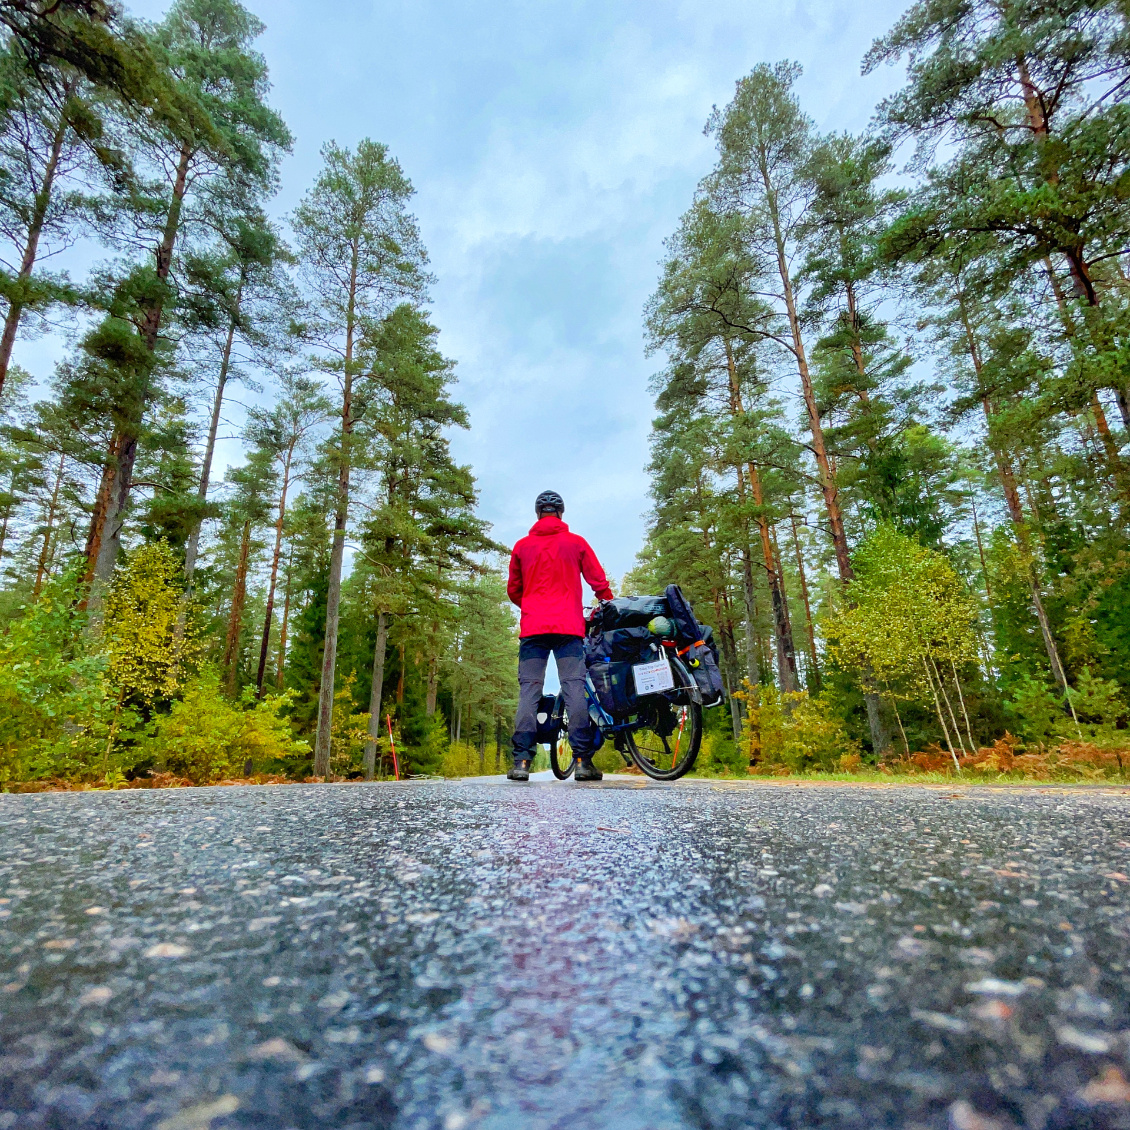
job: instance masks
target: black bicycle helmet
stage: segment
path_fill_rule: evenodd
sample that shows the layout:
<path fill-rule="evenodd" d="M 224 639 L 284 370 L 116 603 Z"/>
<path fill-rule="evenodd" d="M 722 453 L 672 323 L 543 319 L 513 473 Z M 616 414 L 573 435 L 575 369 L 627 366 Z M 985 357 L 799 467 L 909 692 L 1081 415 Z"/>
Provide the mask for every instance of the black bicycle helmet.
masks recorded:
<path fill-rule="evenodd" d="M 543 491 L 535 501 L 535 513 L 539 518 L 545 513 L 555 513 L 559 518 L 563 515 L 565 506 L 562 497 L 555 491 Z"/>

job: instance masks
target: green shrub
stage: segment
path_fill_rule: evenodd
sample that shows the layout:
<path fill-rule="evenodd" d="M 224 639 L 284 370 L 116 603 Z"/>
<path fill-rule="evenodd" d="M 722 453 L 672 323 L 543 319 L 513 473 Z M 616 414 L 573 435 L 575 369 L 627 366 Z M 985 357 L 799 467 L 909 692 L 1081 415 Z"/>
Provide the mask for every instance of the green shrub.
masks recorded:
<path fill-rule="evenodd" d="M 1116 681 L 1093 675 L 1090 668 L 1083 668 L 1077 676 L 1075 685 L 1069 693 L 1083 741 L 1106 747 L 1124 746 L 1130 742 L 1130 731 L 1118 728 L 1119 723 L 1126 725 L 1128 710 L 1122 696 L 1122 688 Z M 1075 720 L 1064 717 L 1061 723 L 1059 737 L 1070 741 L 1079 737 Z"/>
<path fill-rule="evenodd" d="M 493 743 L 484 757 L 483 769 L 479 765 L 479 752 L 476 744 L 462 740 L 450 742 L 442 754 L 440 762 L 442 775 L 447 778 L 469 777 L 492 773 L 494 764 Z"/>
<path fill-rule="evenodd" d="M 79 578 L 77 568 L 49 581 L 37 601 L 0 636 L 0 783 L 51 776 L 85 779 L 127 767 L 117 761 L 108 765 L 103 761 L 115 702 L 106 675 L 106 656 L 88 644 L 85 615 L 75 610 Z M 132 713 L 125 720 L 128 725 L 136 721 Z"/>
<path fill-rule="evenodd" d="M 1129 712 L 1122 697 L 1122 688 L 1114 681 L 1093 675 L 1089 668 L 1082 668 L 1076 679 L 1076 685 L 1068 691 L 1075 718 L 1065 709 L 1062 698 L 1041 680 L 1025 675 L 1015 683 L 1007 703 L 1016 731 L 1026 742 L 1044 746 L 1054 746 L 1062 742 L 1082 741 L 1110 748 L 1130 744 L 1130 731 L 1119 728 L 1119 722 L 1125 724 Z"/>
<path fill-rule="evenodd" d="M 1025 673 L 1016 679 L 1006 700 L 1006 707 L 1010 720 L 1010 728 L 1027 742 L 1043 745 L 1053 743 L 1061 725 L 1067 717 L 1062 700 L 1054 694 L 1045 681 Z"/>
<path fill-rule="evenodd" d="M 288 695 L 268 696 L 253 705 L 250 690 L 241 703 L 233 703 L 221 694 L 219 673 L 212 669 L 205 669 L 185 687 L 183 698 L 173 703 L 169 713 L 156 718 L 143 752 L 171 771 L 201 786 L 241 772 L 248 759 L 261 768 L 276 767 L 264 763 L 286 763 L 309 753 L 308 743 L 295 739 L 286 720 L 278 715 L 288 700 Z"/>
<path fill-rule="evenodd" d="M 101 637 L 108 655 L 110 677 L 122 701 L 135 701 L 150 705 L 175 696 L 200 652 L 182 590 L 182 565 L 166 542 L 159 542 L 138 547 L 114 573 L 113 582 L 106 596 Z"/>
<path fill-rule="evenodd" d="M 401 770 L 421 774 L 438 774 L 445 777 L 469 775 L 464 772 L 454 773 L 449 771 L 449 737 L 446 719 L 438 711 L 429 716 L 425 714 L 415 720 L 409 730 L 416 736 L 416 744 L 407 747 L 408 732 L 401 730 L 405 738 L 403 745 L 398 737 L 398 750 L 401 760 Z M 494 742 L 489 742 L 486 749 L 484 773 L 494 773 Z M 474 748 L 474 776 L 479 772 L 477 744 Z M 391 774 L 391 758 L 387 758 L 386 763 Z M 473 743 L 462 743 L 470 748 Z"/>
<path fill-rule="evenodd" d="M 745 680 L 742 695 L 747 705 L 742 734 L 742 746 L 756 772 L 803 772 L 812 770 L 833 771 L 839 768 L 841 758 L 859 756 L 859 744 L 850 738 L 828 695 L 810 696 L 807 691 L 783 694 L 774 686 L 760 686 L 756 694 Z"/>
<path fill-rule="evenodd" d="M 745 774 L 748 767 L 748 747 L 745 743 L 739 744 L 734 742 L 731 734 L 715 730 L 709 729 L 703 734 L 700 750 L 694 770 L 696 775 L 711 777 L 731 777 Z"/>
<path fill-rule="evenodd" d="M 369 739 L 369 729 L 370 713 L 356 710 L 353 694 L 354 673 L 349 676 L 335 693 L 330 742 L 330 775 L 333 780 L 361 776 L 364 770 L 364 751 Z"/>
<path fill-rule="evenodd" d="M 623 758 L 610 741 L 606 741 L 596 753 L 593 758 L 594 765 L 604 773 L 624 773 L 626 768 Z M 548 769 L 548 757 L 546 767 Z"/>

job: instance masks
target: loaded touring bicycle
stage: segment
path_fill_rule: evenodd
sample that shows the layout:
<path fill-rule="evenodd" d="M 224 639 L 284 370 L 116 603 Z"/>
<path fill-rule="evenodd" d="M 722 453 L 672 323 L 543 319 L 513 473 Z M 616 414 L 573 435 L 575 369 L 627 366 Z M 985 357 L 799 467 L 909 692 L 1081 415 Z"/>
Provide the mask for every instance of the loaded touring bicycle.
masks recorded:
<path fill-rule="evenodd" d="M 590 613 L 584 644 L 587 669 L 586 694 L 590 717 L 597 729 L 597 749 L 609 741 L 628 764 L 657 780 L 676 780 L 693 767 L 701 745 L 703 708 L 721 704 L 724 692 L 711 628 L 700 626 L 679 587 L 671 584 L 662 596 L 622 597 L 603 603 Z M 538 708 L 538 742 L 549 746 L 551 770 L 559 780 L 569 778 L 576 766 L 567 738 L 568 722 L 563 696 L 544 696 Z"/>

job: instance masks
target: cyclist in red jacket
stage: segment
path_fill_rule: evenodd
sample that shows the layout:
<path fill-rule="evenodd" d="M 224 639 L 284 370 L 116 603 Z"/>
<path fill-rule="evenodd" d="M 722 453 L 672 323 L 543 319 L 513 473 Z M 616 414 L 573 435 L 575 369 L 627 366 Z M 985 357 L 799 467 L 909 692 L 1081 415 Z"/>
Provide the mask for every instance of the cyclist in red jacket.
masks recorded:
<path fill-rule="evenodd" d="M 612 593 L 600 563 L 585 540 L 572 532 L 562 520 L 564 501 L 555 491 L 544 491 L 535 499 L 536 524 L 514 547 L 509 567 L 508 596 L 521 610 L 519 665 L 519 701 L 513 737 L 513 766 L 506 776 L 513 781 L 527 781 L 536 745 L 536 716 L 549 655 L 553 653 L 569 717 L 569 738 L 574 755 L 580 760 L 574 776 L 577 781 L 601 780 L 602 774 L 592 763 L 596 735 L 584 693 L 586 670 L 582 641 L 585 631 L 581 583 L 582 576 L 601 600 L 612 600 Z"/>

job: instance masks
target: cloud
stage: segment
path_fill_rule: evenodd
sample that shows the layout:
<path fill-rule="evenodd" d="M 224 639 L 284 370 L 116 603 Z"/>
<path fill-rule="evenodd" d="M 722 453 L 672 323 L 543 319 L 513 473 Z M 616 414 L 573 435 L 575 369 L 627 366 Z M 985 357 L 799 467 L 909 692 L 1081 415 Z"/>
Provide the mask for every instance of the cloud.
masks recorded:
<path fill-rule="evenodd" d="M 350 145 L 366 135 L 388 143 L 419 191 L 414 204 L 437 278 L 433 307 L 445 352 L 458 361 L 460 395 L 471 411 L 472 431 L 454 438 L 456 454 L 473 464 L 481 486 L 482 509 L 500 539 L 512 541 L 528 528 L 533 495 L 550 486 L 566 495 L 570 520 L 592 541 L 614 577 L 628 569 L 643 537 L 647 495 L 647 436 L 652 412 L 646 380 L 658 363 L 644 355 L 641 309 L 657 277 L 662 245 L 712 161 L 712 146 L 701 130 L 712 105 L 728 101 L 735 81 L 759 62 L 795 57 L 806 66 L 800 88 L 805 105 L 821 128 L 863 129 L 877 100 L 898 82 L 895 71 L 860 79 L 859 59 L 900 14 L 904 0 L 813 0 L 752 4 L 747 0 L 538 0 L 246 0 L 269 26 L 261 45 L 271 67 L 274 101 L 297 136 L 295 152 L 285 163 L 279 215 L 293 206 L 317 172 L 319 147 L 330 138 Z M 156 19 L 166 5 L 148 0 L 130 5 L 136 13 Z"/>

